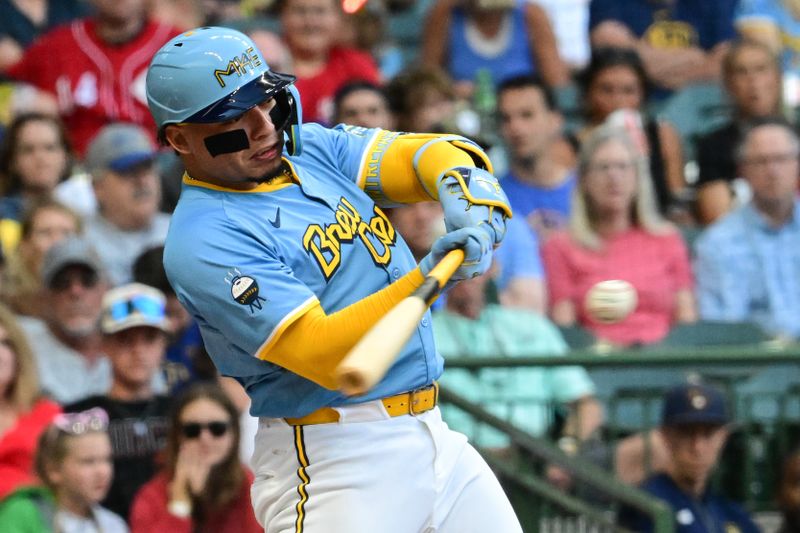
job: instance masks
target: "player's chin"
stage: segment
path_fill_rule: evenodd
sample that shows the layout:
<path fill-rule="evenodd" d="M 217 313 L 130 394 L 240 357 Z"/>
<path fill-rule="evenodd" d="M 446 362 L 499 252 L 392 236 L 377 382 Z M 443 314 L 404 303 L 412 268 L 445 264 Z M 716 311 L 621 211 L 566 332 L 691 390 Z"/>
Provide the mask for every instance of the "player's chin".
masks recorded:
<path fill-rule="evenodd" d="M 248 173 L 254 176 L 259 176 L 270 173 L 272 171 L 278 169 L 281 165 L 281 157 L 279 151 L 277 155 L 273 155 L 269 157 L 262 156 L 258 157 L 254 156 L 247 159 L 244 163 L 247 169 Z"/>

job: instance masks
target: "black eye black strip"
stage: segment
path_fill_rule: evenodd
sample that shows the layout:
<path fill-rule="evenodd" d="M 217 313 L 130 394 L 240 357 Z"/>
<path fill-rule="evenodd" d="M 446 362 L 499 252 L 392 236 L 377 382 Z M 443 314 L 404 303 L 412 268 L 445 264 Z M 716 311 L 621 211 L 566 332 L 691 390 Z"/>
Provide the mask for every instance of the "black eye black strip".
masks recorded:
<path fill-rule="evenodd" d="M 250 146 L 246 132 L 242 128 L 206 137 L 204 141 L 207 149 L 212 157 L 245 150 Z"/>

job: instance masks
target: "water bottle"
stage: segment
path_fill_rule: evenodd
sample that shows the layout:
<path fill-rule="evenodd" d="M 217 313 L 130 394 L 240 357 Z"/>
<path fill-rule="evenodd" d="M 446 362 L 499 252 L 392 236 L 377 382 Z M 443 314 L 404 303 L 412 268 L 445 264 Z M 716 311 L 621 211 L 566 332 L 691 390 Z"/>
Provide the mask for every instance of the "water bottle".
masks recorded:
<path fill-rule="evenodd" d="M 479 118 L 480 126 L 480 131 L 479 136 L 481 140 L 491 145 L 497 142 L 498 138 L 496 127 L 496 96 L 494 82 L 491 71 L 485 68 L 481 68 L 476 72 L 473 96 L 473 107 Z"/>

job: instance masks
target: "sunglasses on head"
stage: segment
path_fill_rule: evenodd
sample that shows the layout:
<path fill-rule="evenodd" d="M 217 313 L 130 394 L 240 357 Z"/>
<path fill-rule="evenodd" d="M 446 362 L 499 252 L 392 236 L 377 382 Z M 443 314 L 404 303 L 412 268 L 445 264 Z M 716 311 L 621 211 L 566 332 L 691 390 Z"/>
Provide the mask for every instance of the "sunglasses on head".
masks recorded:
<path fill-rule="evenodd" d="M 103 431 L 107 429 L 109 420 L 106 411 L 98 407 L 96 407 L 85 411 L 73 413 L 62 413 L 57 415 L 53 420 L 53 424 L 60 430 L 71 435 L 81 435 L 88 432 Z"/>
<path fill-rule="evenodd" d="M 193 439 L 198 438 L 203 430 L 206 429 L 215 437 L 220 437 L 226 434 L 229 428 L 229 423 L 224 421 L 214 421 L 206 423 L 192 422 L 183 423 L 181 429 L 184 437 L 188 439 Z"/>
<path fill-rule="evenodd" d="M 161 300 L 145 295 L 138 295 L 116 303 L 110 306 L 107 313 L 115 322 L 121 321 L 136 313 L 140 314 L 147 318 L 158 320 L 163 319 L 165 314 L 165 305 Z"/>

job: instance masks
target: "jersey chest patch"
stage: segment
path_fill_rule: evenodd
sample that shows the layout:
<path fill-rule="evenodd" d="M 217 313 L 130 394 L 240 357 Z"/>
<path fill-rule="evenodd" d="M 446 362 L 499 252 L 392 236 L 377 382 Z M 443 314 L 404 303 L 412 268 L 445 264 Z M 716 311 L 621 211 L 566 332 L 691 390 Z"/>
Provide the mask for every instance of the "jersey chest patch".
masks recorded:
<path fill-rule="evenodd" d="M 391 261 L 392 248 L 396 241 L 396 232 L 387 217 L 377 206 L 373 206 L 373 212 L 369 220 L 364 219 L 352 204 L 345 197 L 341 197 L 334 213 L 334 221 L 326 225 L 314 224 L 308 225 L 303 235 L 303 246 L 306 251 L 316 262 L 326 280 L 329 280 L 341 265 L 343 245 L 359 244 L 366 248 L 375 266 L 383 267 Z"/>

